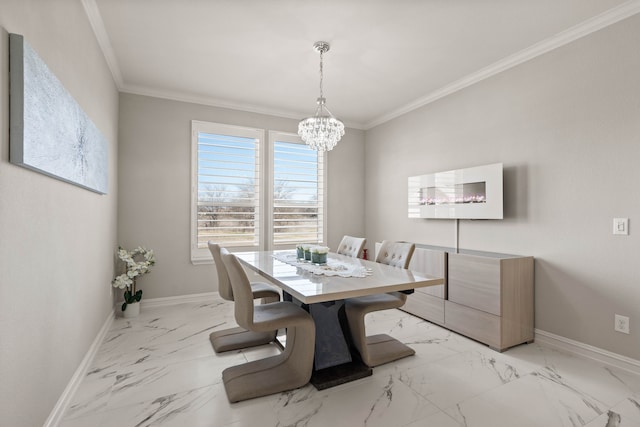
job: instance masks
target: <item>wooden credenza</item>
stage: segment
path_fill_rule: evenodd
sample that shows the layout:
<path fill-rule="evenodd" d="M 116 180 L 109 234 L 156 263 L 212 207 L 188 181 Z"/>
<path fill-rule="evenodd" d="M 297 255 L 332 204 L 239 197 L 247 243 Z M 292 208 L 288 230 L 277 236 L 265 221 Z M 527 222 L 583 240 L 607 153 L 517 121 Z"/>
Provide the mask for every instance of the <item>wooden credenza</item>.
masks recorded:
<path fill-rule="evenodd" d="M 408 268 L 412 270 L 439 277 L 445 277 L 445 284 L 415 289 L 414 293 L 409 295 L 405 304 L 401 309 L 431 322 L 444 326 L 445 322 L 445 301 L 447 297 L 447 252 L 444 248 L 428 247 L 420 247 L 415 250 Z"/>
<path fill-rule="evenodd" d="M 526 342 L 532 342 L 534 338 L 534 257 L 461 250 L 456 253 L 454 249 L 418 245 L 408 269 L 434 275 L 444 275 L 446 284 L 437 286 L 419 289 L 409 296 L 403 310 L 483 343 L 498 351 Z"/>

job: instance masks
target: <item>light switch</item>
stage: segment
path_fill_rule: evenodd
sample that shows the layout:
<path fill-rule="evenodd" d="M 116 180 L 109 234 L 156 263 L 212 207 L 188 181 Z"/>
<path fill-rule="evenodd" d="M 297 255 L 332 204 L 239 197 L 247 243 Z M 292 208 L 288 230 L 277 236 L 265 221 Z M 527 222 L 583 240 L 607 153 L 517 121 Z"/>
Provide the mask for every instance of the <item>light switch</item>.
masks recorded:
<path fill-rule="evenodd" d="M 616 235 L 628 235 L 629 233 L 628 226 L 629 222 L 629 218 L 614 218 L 613 221 L 613 234 Z"/>

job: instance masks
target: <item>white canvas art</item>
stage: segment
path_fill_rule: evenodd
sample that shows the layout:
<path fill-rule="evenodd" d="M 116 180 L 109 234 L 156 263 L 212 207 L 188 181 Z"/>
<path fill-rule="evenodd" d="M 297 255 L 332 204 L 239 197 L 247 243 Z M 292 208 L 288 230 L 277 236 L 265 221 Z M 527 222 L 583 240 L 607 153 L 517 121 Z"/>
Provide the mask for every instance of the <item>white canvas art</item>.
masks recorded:
<path fill-rule="evenodd" d="M 108 178 L 108 160 L 107 141 L 94 124 L 34 50 L 26 43 L 21 35 L 10 34 L 10 113 L 11 117 L 10 136 L 10 161 L 25 167 L 80 186 L 102 194 L 107 194 Z"/>

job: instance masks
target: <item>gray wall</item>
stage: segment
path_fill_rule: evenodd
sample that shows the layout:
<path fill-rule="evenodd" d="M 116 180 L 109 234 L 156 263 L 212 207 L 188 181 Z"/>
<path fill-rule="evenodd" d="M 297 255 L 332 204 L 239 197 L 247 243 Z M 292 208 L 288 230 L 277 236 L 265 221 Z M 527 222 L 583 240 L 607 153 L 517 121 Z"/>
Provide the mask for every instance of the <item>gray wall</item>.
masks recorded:
<path fill-rule="evenodd" d="M 191 119 L 288 132 L 297 132 L 297 121 L 283 118 L 129 94 L 120 94 L 119 175 L 118 233 L 120 245 L 130 248 L 143 244 L 155 250 L 157 262 L 152 272 L 139 281 L 139 287 L 143 290 L 145 298 L 167 297 L 217 291 L 214 265 L 191 265 L 190 257 Z M 335 248 L 344 234 L 364 235 L 363 209 L 364 205 L 364 132 L 348 129 L 344 138 L 328 156 L 328 244 Z"/>
<path fill-rule="evenodd" d="M 497 162 L 504 162 L 505 220 L 460 221 L 460 248 L 536 256 L 536 328 L 640 360 L 640 313 L 640 198 L 638 194 L 640 147 L 640 16 L 635 16 L 535 59 L 366 132 L 366 235 L 370 242 L 383 239 L 400 239 L 435 245 L 454 246 L 455 221 L 451 220 L 408 220 L 407 215 L 406 177 Z M 613 217 L 630 217 L 631 236 L 612 236 Z M 614 313 L 631 316 L 631 335 L 613 332 Z"/>
<path fill-rule="evenodd" d="M 111 282 L 114 267 L 113 258 L 116 244 L 117 158 L 117 125 L 118 93 L 80 1 L 74 0 L 39 1 L 35 0 L 1 0 L 0 5 L 0 357 L 0 425 L 17 427 L 42 425 L 45 421 L 112 310 Z M 100 195 L 9 163 L 8 32 L 22 34 L 81 106 L 107 139 L 109 146 L 109 195 Z"/>

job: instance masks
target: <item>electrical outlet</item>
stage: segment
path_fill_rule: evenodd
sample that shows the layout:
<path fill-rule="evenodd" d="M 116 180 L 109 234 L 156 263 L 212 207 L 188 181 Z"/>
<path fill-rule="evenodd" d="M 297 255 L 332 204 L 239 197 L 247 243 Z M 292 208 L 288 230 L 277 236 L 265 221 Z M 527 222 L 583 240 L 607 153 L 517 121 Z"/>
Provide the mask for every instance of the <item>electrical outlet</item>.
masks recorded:
<path fill-rule="evenodd" d="M 620 332 L 627 334 L 629 334 L 629 317 L 616 314 L 615 315 L 615 319 L 614 330 Z"/>
<path fill-rule="evenodd" d="M 616 235 L 629 235 L 629 219 L 627 218 L 614 218 L 613 221 L 613 234 Z"/>

